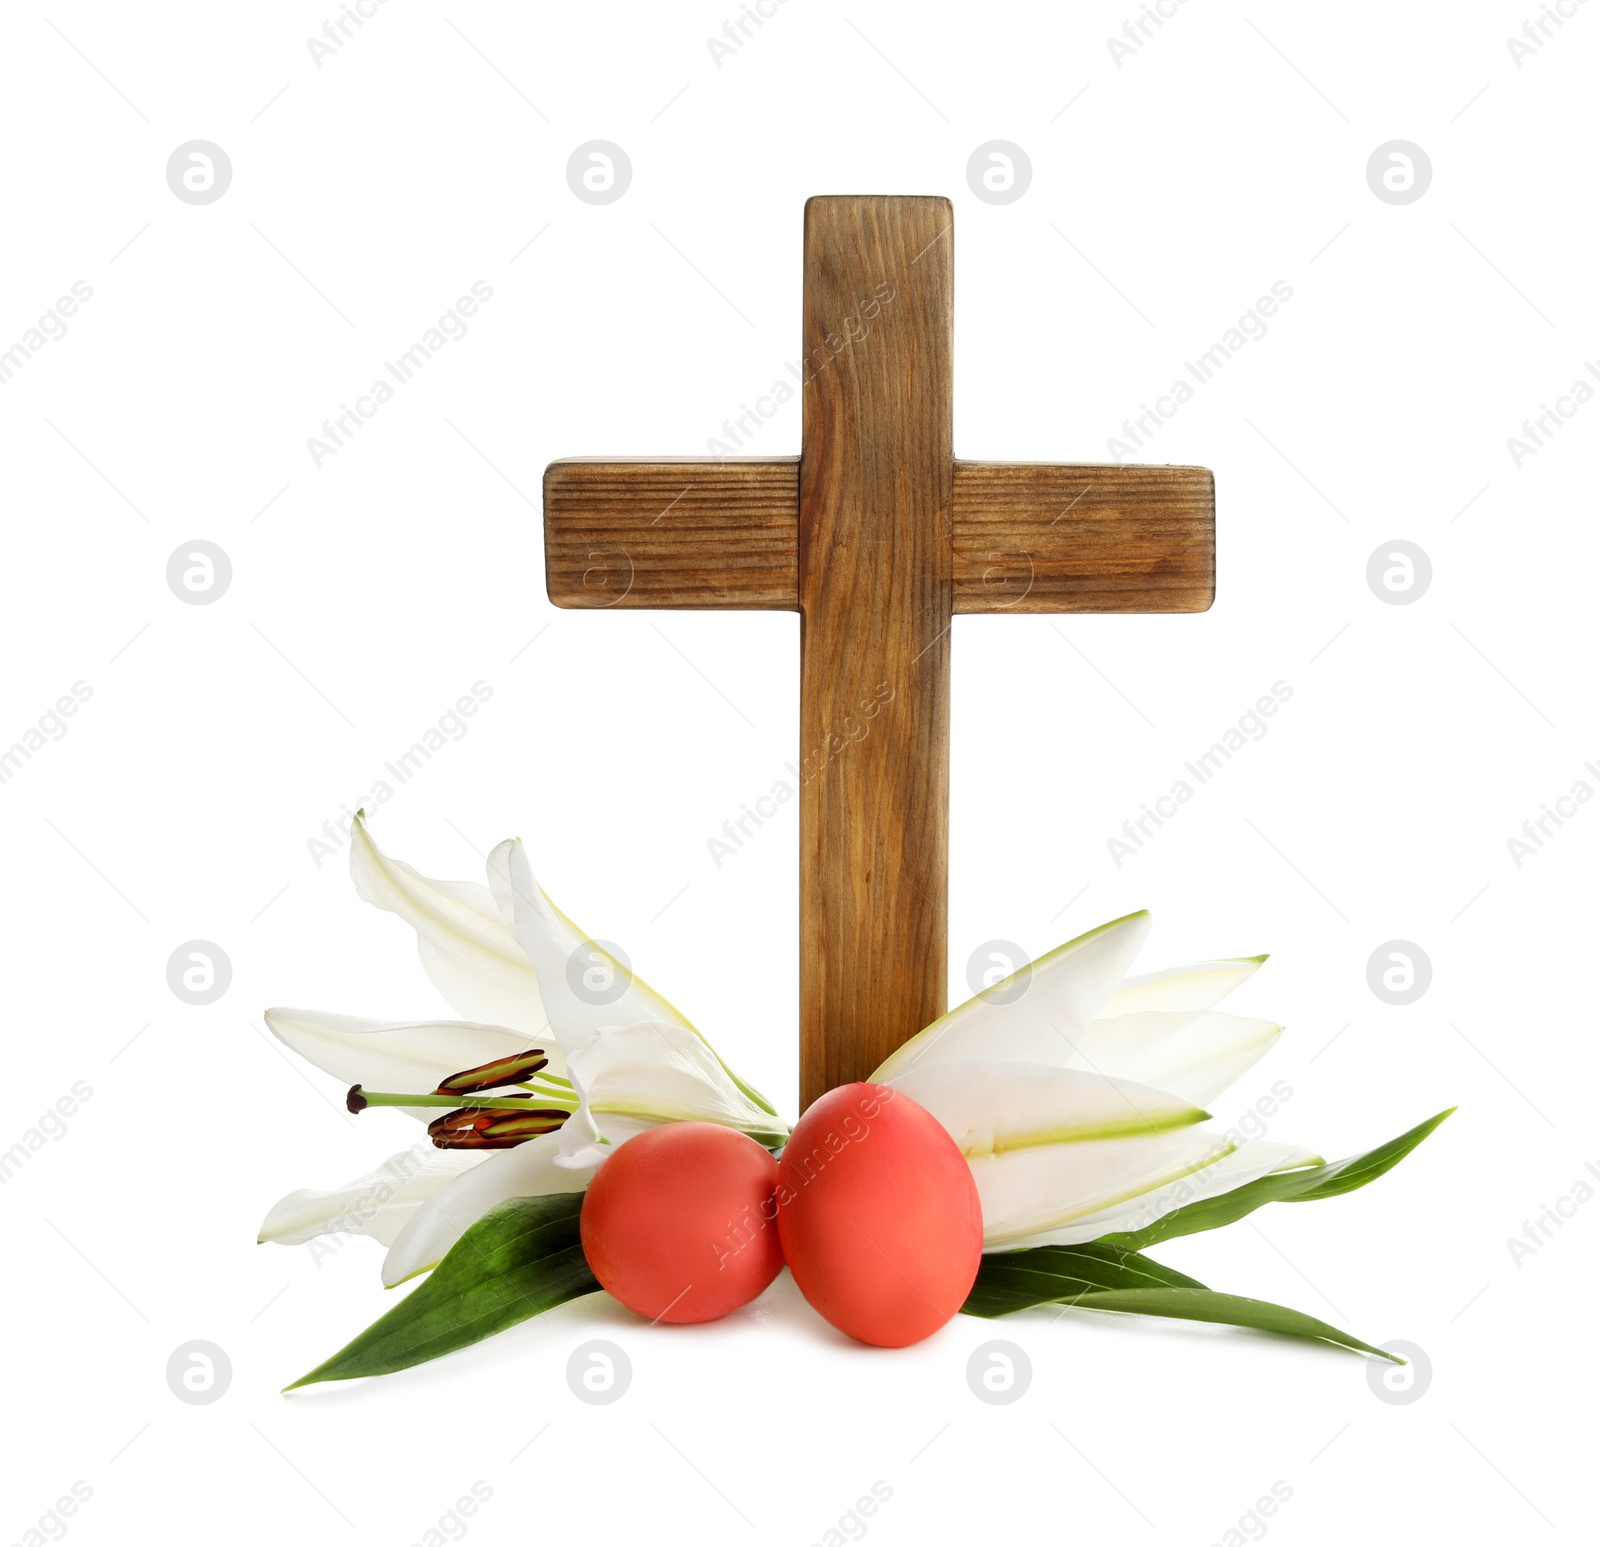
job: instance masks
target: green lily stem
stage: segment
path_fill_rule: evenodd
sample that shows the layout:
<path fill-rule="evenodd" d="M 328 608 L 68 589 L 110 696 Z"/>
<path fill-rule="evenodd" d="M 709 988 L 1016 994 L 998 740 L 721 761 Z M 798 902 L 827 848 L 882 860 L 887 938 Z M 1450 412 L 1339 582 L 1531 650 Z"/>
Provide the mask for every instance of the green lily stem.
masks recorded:
<path fill-rule="evenodd" d="M 367 1106 L 433 1107 L 455 1109 L 490 1109 L 524 1113 L 539 1109 L 530 1101 L 516 1098 L 434 1093 L 410 1094 L 369 1091 L 362 1087 L 359 1091 L 359 1099 Z M 536 1095 L 540 1101 L 547 1101 L 549 1105 L 570 1111 L 576 1108 L 576 1099 L 563 1099 L 558 1094 L 539 1091 Z"/>
<path fill-rule="evenodd" d="M 545 1075 L 533 1076 L 529 1081 L 518 1082 L 517 1088 L 530 1091 L 540 1095 L 550 1095 L 563 1099 L 576 1097 L 572 1086 L 565 1082 L 559 1085 L 547 1083 Z"/>

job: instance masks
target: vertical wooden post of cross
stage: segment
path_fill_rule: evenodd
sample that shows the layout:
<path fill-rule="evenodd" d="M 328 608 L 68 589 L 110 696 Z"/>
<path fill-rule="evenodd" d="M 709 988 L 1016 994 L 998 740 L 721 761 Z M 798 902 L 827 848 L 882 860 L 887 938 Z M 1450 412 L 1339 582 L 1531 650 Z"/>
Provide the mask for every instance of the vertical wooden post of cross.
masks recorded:
<path fill-rule="evenodd" d="M 806 209 L 802 339 L 807 370 L 799 479 L 798 578 L 801 616 L 801 1024 L 822 1033 L 801 1039 L 801 1087 L 814 1094 L 869 1073 L 889 1050 L 942 1013 L 946 997 L 949 695 L 952 568 L 952 210 L 945 199 L 812 199 Z"/>
<path fill-rule="evenodd" d="M 839 1083 L 861 1078 L 945 1008 L 950 633 L 953 614 L 1008 612 L 1193 612 L 1209 607 L 1214 591 L 1214 491 L 1206 469 L 957 462 L 952 456 L 952 211 L 944 198 L 848 196 L 810 199 L 805 217 L 803 434 L 801 458 L 556 461 L 544 475 L 547 591 L 557 606 L 782 609 L 801 613 L 801 1104 Z"/>

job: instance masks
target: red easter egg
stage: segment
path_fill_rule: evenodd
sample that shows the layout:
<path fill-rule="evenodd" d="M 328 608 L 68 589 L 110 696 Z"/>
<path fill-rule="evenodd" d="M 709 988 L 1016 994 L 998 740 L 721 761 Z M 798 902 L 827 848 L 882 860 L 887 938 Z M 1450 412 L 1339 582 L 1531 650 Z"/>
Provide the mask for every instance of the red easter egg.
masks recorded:
<path fill-rule="evenodd" d="M 969 1166 L 947 1131 L 928 1111 L 894 1089 L 873 1082 L 840 1086 L 817 1100 L 801 1118 L 784 1149 L 777 1192 L 779 1230 L 785 1259 L 806 1300 L 833 1325 L 861 1342 L 888 1347 L 906 1346 L 929 1336 L 953 1316 L 965 1300 L 977 1275 L 982 1247 L 982 1210 Z"/>
<path fill-rule="evenodd" d="M 771 1154 L 742 1132 L 707 1122 L 663 1124 L 630 1138 L 602 1163 L 588 1188 L 580 1214 L 580 1234 L 585 1257 L 602 1287 L 629 1308 L 654 1322 L 689 1323 L 716 1320 L 750 1301 L 772 1283 L 783 1263 L 774 1217 L 777 1165 Z"/>

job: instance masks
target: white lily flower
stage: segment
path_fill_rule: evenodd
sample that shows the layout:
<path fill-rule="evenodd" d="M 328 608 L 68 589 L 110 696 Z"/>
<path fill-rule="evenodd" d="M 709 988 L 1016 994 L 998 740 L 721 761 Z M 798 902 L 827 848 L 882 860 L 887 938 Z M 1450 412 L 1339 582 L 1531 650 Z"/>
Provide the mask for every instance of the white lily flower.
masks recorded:
<path fill-rule="evenodd" d="M 284 1196 L 269 1212 L 260 1229 L 258 1240 L 297 1246 L 329 1233 L 367 1235 L 387 1246 L 392 1243 L 421 1204 L 439 1192 L 464 1171 L 473 1168 L 479 1157 L 468 1151 L 440 1150 L 425 1143 L 391 1156 L 378 1169 L 332 1190 L 302 1189 Z"/>
<path fill-rule="evenodd" d="M 552 1133 L 508 1149 L 493 1151 L 479 1164 L 470 1167 L 411 1214 L 393 1240 L 382 1267 L 383 1286 L 392 1287 L 435 1266 L 462 1234 L 491 1208 L 510 1199 L 584 1190 L 590 1176 L 557 1169 L 553 1163 L 557 1141 Z"/>
<path fill-rule="evenodd" d="M 985 1251 L 1086 1242 L 1112 1232 L 1139 1229 L 1187 1203 L 1241 1186 L 1269 1172 L 1316 1163 L 1321 1157 L 1294 1145 L 1236 1138 L 1203 1125 L 1209 1114 L 1201 1110 L 1269 1050 L 1283 1030 L 1273 1023 L 1217 1012 L 1212 1006 L 1251 976 L 1266 958 L 1217 961 L 1124 979 L 1150 927 L 1147 913 L 1116 920 L 1060 947 L 937 1020 L 889 1057 L 873 1076 L 930 1110 L 953 1136 L 971 1166 L 983 1211 Z"/>
<path fill-rule="evenodd" d="M 739 1129 L 771 1147 L 783 1144 L 788 1129 L 756 1104 L 736 1084 L 704 1041 L 678 1026 L 654 1022 L 598 1030 L 588 1044 L 568 1057 L 568 1070 L 580 1102 L 576 1113 L 555 1135 L 558 1147 L 555 1164 L 562 1168 L 595 1167 L 606 1157 L 607 1148 L 646 1128 L 673 1121 L 712 1122 Z"/>
<path fill-rule="evenodd" d="M 461 1021 L 384 1022 L 305 1010 L 269 1009 L 265 1022 L 277 1039 L 351 1088 L 350 1106 L 389 1105 L 432 1125 L 437 1149 L 422 1142 L 341 1188 L 292 1192 L 269 1211 L 259 1238 L 293 1245 L 327 1234 L 368 1234 L 389 1247 L 382 1278 L 390 1286 L 433 1266 L 473 1222 L 505 1199 L 581 1190 L 609 1148 L 656 1123 L 690 1118 L 738 1127 L 768 1144 L 779 1144 L 788 1131 L 769 1103 L 730 1071 L 680 1011 L 596 947 L 541 891 L 519 841 L 502 842 L 489 857 L 487 884 L 435 881 L 380 852 L 359 815 L 351 833 L 351 873 L 359 895 L 413 925 L 422 967 Z M 586 993 L 573 962 L 614 972 L 614 992 Z"/>
<path fill-rule="evenodd" d="M 536 1034 L 468 1021 L 379 1022 L 358 1017 L 300 1009 L 272 1008 L 263 1014 L 267 1027 L 280 1042 L 346 1086 L 358 1084 L 381 1090 L 430 1092 L 455 1072 L 524 1053 Z M 439 1115 L 438 1111 L 419 1106 L 399 1108 L 424 1121 Z M 561 1074 L 564 1065 L 558 1050 L 549 1050 L 550 1070 Z"/>

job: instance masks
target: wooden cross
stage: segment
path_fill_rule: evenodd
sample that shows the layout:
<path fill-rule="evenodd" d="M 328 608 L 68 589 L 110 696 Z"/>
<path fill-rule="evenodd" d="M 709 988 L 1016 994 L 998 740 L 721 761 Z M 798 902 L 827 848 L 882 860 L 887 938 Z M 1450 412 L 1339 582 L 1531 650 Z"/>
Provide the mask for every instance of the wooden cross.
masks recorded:
<path fill-rule="evenodd" d="M 800 1027 L 803 1106 L 839 1083 L 866 1078 L 885 1056 L 946 1010 L 949 674 L 953 614 L 1205 611 L 1214 596 L 1214 492 L 1211 472 L 1198 468 L 962 462 L 952 456 L 952 207 L 943 197 L 812 197 L 804 224 L 802 447 L 799 458 L 554 461 L 543 478 L 547 591 L 557 607 L 797 610 L 801 616 L 800 770 Z"/>

